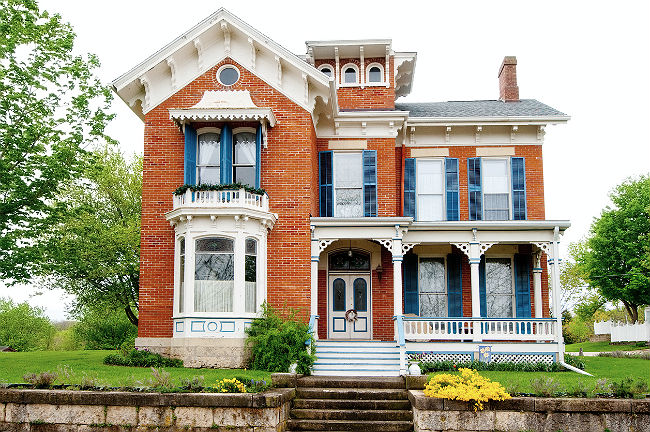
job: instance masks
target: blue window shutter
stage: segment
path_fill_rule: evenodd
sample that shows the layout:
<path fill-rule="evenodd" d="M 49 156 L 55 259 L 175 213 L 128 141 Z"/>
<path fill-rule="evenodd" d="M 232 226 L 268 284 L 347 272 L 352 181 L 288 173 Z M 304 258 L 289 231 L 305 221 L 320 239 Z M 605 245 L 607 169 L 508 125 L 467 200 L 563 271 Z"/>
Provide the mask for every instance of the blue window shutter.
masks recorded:
<path fill-rule="evenodd" d="M 446 198 L 447 220 L 450 221 L 459 221 L 459 181 L 458 158 L 445 158 L 445 182 Z"/>
<path fill-rule="evenodd" d="M 412 314 L 419 315 L 418 281 L 418 255 L 411 253 L 404 254 L 403 263 L 404 299 L 404 314 Z"/>
<path fill-rule="evenodd" d="M 448 317 L 462 317 L 462 284 L 461 261 L 461 255 L 457 254 L 447 254 L 448 285 L 447 289 L 448 299 Z"/>
<path fill-rule="evenodd" d="M 333 217 L 333 192 L 332 169 L 332 151 L 324 151 L 319 153 L 319 213 L 321 217 Z"/>
<path fill-rule="evenodd" d="M 255 187 L 260 189 L 261 185 L 261 157 L 262 135 L 262 128 L 259 124 L 256 131 L 256 157 L 255 159 L 256 163 L 255 168 Z"/>
<path fill-rule="evenodd" d="M 220 168 L 220 172 L 221 184 L 227 184 L 232 183 L 232 152 L 233 148 L 232 139 L 232 130 L 229 124 L 224 124 L 221 133 L 221 142 L 220 149 L 221 153 Z"/>
<path fill-rule="evenodd" d="M 515 287 L 516 317 L 519 318 L 531 318 L 530 286 L 530 256 L 527 254 L 514 254 Z"/>
<path fill-rule="evenodd" d="M 512 191 L 513 213 L 513 220 L 527 220 L 526 205 L 525 167 L 525 161 L 523 157 L 511 157 L 512 183 Z"/>
<path fill-rule="evenodd" d="M 363 187 L 364 217 L 373 217 L 377 216 L 377 154 L 376 150 L 363 150 Z"/>
<path fill-rule="evenodd" d="M 404 194 L 403 215 L 406 217 L 412 217 L 415 221 L 416 217 L 416 167 L 416 158 L 406 158 L 405 161 L 404 184 Z"/>
<path fill-rule="evenodd" d="M 479 265 L 479 285 L 480 307 L 480 316 L 484 318 L 487 317 L 486 287 L 486 265 L 485 256 L 482 256 Z M 475 316 L 474 313 L 471 315 Z"/>
<path fill-rule="evenodd" d="M 468 158 L 468 183 L 469 205 L 469 220 L 482 220 L 482 197 L 481 174 L 481 158 Z"/>
<path fill-rule="evenodd" d="M 197 135 L 195 129 L 187 123 L 184 128 L 185 139 L 184 162 L 184 183 L 193 185 L 196 184 L 196 170 L 197 148 L 198 144 L 197 141 Z"/>

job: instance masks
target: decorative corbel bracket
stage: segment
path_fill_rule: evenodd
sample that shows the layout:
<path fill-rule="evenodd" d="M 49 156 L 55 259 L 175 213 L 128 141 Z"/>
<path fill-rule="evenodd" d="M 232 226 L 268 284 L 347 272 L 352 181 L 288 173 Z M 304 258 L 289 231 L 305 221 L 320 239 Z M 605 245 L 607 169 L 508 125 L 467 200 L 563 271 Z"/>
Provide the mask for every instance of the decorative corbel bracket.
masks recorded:
<path fill-rule="evenodd" d="M 224 36 L 224 47 L 225 55 L 229 57 L 230 56 L 231 48 L 231 37 L 230 30 L 226 21 L 222 21 L 220 26 Z"/>
<path fill-rule="evenodd" d="M 319 251 L 322 252 L 332 243 L 335 241 L 339 240 L 337 239 L 320 239 L 319 242 L 318 247 L 319 245 Z"/>
<path fill-rule="evenodd" d="M 447 126 L 445 129 L 445 143 L 448 144 L 449 144 L 450 140 L 450 136 L 452 129 L 452 127 L 451 126 Z"/>

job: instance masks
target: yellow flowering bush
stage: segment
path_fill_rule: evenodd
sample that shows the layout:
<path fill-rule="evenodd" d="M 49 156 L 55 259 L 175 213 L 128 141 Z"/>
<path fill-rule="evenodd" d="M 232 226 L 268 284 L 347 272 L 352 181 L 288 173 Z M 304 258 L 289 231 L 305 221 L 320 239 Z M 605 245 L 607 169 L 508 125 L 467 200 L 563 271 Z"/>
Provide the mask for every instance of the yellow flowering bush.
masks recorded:
<path fill-rule="evenodd" d="M 215 388 L 216 392 L 227 393 L 246 393 L 246 389 L 244 384 L 235 378 L 229 379 L 228 377 L 216 382 Z"/>
<path fill-rule="evenodd" d="M 492 400 L 501 401 L 512 398 L 498 382 L 494 382 L 480 375 L 474 370 L 466 368 L 459 368 L 460 374 L 441 374 L 433 376 L 424 389 L 424 394 L 429 397 L 445 398 L 453 400 L 473 402 L 475 411 L 483 409 L 483 403 Z"/>

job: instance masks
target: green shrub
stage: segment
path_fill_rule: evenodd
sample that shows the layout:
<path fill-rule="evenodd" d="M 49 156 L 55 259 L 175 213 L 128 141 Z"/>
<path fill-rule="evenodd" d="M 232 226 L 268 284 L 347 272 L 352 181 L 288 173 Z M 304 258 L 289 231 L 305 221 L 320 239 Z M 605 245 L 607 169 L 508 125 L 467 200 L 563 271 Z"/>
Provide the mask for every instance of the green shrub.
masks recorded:
<path fill-rule="evenodd" d="M 592 323 L 584 321 L 578 318 L 574 318 L 563 326 L 563 334 L 566 344 L 584 342 L 588 340 L 590 335 L 594 334 L 593 333 Z"/>
<path fill-rule="evenodd" d="M 252 358 L 252 368 L 273 372 L 288 372 L 291 363 L 297 363 L 297 372 L 302 374 L 309 375 L 316 357 L 308 351 L 309 344 L 313 345 L 314 340 L 308 325 L 295 319 L 295 311 L 290 311 L 287 319 L 281 318 L 274 309 L 263 303 L 262 316 L 253 320 L 252 325 L 245 330 L 248 336 L 246 343 L 251 348 Z"/>
<path fill-rule="evenodd" d="M 39 389 L 50 388 L 58 378 L 58 374 L 54 372 L 46 371 L 44 372 L 27 374 L 22 377 L 28 383 L 32 384 L 35 388 Z"/>
<path fill-rule="evenodd" d="M 130 350 L 125 354 L 121 353 L 108 354 L 104 359 L 104 364 L 122 366 L 145 367 L 159 368 L 160 367 L 183 367 L 183 362 L 179 359 L 168 358 L 156 353 L 151 352 L 146 349 L 139 349 L 135 348 Z"/>
<path fill-rule="evenodd" d="M 584 361 L 581 360 L 577 357 L 572 355 L 566 354 L 564 356 L 564 362 L 571 366 L 573 366 L 579 369 L 584 370 L 586 366 L 585 365 Z"/>
<path fill-rule="evenodd" d="M 0 298 L 0 345 L 9 346 L 18 351 L 30 351 L 47 349 L 55 332 L 55 328 L 46 316 L 41 308 L 31 306 L 26 302 L 16 304 L 10 299 Z"/>
<path fill-rule="evenodd" d="M 556 372 L 564 369 L 557 363 L 543 363 L 545 362 L 532 363 L 522 362 L 518 363 L 510 362 L 488 362 L 490 363 L 476 361 L 466 362 L 441 361 L 437 362 L 421 362 L 420 367 L 423 374 L 442 371 L 455 371 L 461 368 L 466 368 L 481 371 L 506 371 L 529 372 Z"/>
<path fill-rule="evenodd" d="M 648 386 L 647 382 L 643 379 L 639 378 L 635 379 L 630 377 L 622 379 L 621 381 L 611 382 L 610 386 L 613 396 L 619 398 L 632 398 L 638 395 L 642 395 L 648 391 Z"/>
<path fill-rule="evenodd" d="M 134 340 L 137 335 L 137 327 L 130 322 L 123 311 L 119 310 L 115 311 L 97 310 L 85 310 L 78 323 L 72 328 L 76 338 L 84 344 L 86 349 L 117 349 L 125 342 Z"/>

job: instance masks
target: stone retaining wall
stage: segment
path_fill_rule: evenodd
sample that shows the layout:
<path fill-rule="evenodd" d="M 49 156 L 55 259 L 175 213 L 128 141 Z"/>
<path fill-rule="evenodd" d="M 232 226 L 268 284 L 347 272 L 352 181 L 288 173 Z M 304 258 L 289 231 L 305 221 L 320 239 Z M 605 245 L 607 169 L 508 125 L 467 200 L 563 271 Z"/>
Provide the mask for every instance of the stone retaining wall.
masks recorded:
<path fill-rule="evenodd" d="M 506 401 L 488 403 L 483 411 L 474 412 L 469 403 L 426 397 L 421 390 L 409 390 L 409 396 L 413 409 L 415 432 L 455 432 L 486 431 L 520 432 L 524 431 L 573 432 L 600 432 L 608 430 L 612 432 L 633 432 L 650 431 L 650 400 L 610 399 L 554 398 L 516 397 Z"/>
<path fill-rule="evenodd" d="M 175 393 L 166 394 L 154 393 L 104 392 L 48 390 L 26 390 L 0 389 L 0 431 L 81 432 L 127 432 L 161 430 L 168 432 L 183 431 L 205 431 L 226 430 L 232 432 L 269 432 L 284 431 L 289 416 L 290 404 L 295 395 L 295 389 L 281 389 L 255 394 Z"/>

